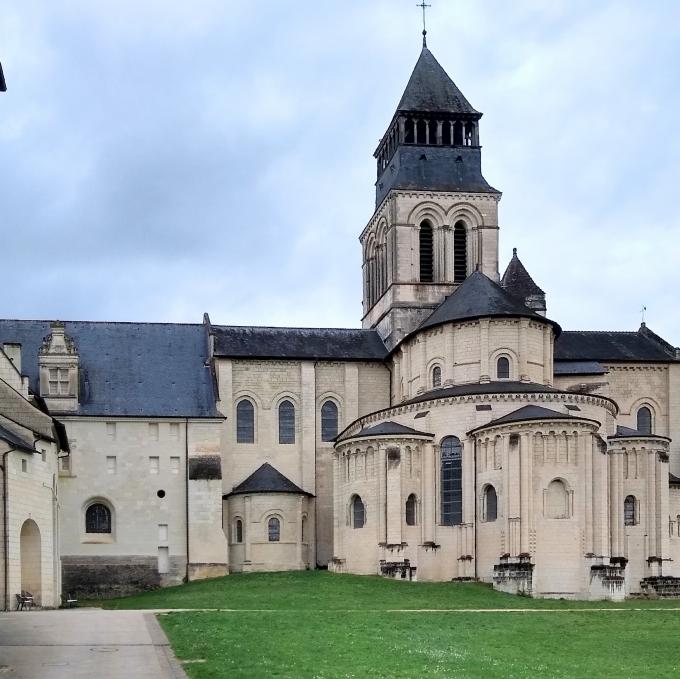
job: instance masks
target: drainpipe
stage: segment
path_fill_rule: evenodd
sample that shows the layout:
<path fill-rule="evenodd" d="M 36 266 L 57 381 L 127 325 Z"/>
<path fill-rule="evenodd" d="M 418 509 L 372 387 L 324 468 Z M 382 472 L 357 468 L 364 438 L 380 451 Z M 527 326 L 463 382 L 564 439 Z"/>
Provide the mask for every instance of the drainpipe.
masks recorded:
<path fill-rule="evenodd" d="M 188 426 L 189 420 L 185 417 L 185 513 L 186 535 L 186 567 L 185 576 L 186 582 L 189 582 L 189 547 L 190 543 L 189 538 L 189 468 L 188 459 L 189 455 L 188 438 Z"/>
<path fill-rule="evenodd" d="M 17 449 L 11 448 L 3 454 L 2 468 L 3 472 L 3 516 L 4 522 L 3 537 L 4 565 L 4 611 L 9 610 L 8 575 L 9 564 L 8 561 L 9 548 L 8 529 L 9 524 L 8 517 L 8 492 L 7 469 L 7 456 Z"/>

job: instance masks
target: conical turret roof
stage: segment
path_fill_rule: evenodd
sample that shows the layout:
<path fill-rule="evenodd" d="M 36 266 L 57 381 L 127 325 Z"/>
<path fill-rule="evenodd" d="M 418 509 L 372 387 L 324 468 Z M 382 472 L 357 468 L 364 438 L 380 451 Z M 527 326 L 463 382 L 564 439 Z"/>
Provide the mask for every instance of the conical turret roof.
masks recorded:
<path fill-rule="evenodd" d="M 517 255 L 517 249 L 513 247 L 513 256 L 502 278 L 501 283 L 502 287 L 516 297 L 523 299 L 536 295 L 545 295 L 544 291 L 536 284 L 520 260 Z"/>
<path fill-rule="evenodd" d="M 476 115 L 481 116 L 470 104 L 427 47 L 423 47 L 422 51 L 397 108 L 398 111 L 421 112 L 441 112 Z"/>

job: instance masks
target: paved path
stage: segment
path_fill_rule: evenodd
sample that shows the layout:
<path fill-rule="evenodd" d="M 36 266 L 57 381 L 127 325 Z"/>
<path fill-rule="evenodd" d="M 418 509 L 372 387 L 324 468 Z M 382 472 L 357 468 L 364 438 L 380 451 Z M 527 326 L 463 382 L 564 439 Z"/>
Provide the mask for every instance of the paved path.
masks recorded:
<path fill-rule="evenodd" d="M 152 613 L 141 611 L 108 611 L 97 609 L 71 609 L 66 610 L 0 613 L 0 677 L 18 679 L 187 679 L 170 648 L 165 636 Z"/>

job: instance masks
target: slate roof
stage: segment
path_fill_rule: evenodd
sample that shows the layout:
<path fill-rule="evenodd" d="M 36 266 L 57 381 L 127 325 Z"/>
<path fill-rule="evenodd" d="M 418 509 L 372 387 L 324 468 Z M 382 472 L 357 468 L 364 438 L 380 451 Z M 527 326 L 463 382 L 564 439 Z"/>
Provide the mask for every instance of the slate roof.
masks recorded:
<path fill-rule="evenodd" d="M 216 356 L 240 358 L 264 358 L 320 360 L 376 361 L 382 361 L 386 359 L 388 352 L 378 333 L 374 330 L 352 329 L 227 326 L 211 325 L 211 332 L 214 337 L 214 352 Z"/>
<path fill-rule="evenodd" d="M 501 280 L 501 286 L 507 291 L 516 297 L 523 300 L 530 296 L 541 295 L 545 294 L 543 290 L 536 284 L 520 260 L 517 255 L 517 249 L 513 247 L 513 256 L 505 271 Z"/>
<path fill-rule="evenodd" d="M 556 361 L 574 360 L 581 361 L 587 360 L 594 361 L 616 361 L 633 362 L 637 361 L 660 362 L 669 362 L 677 360 L 671 347 L 660 338 L 656 339 L 653 333 L 641 329 L 636 332 L 602 331 L 564 331 L 556 341 L 554 357 Z"/>
<path fill-rule="evenodd" d="M 415 397 L 395 405 L 405 405 L 417 403 L 439 398 L 446 398 L 479 394 L 510 393 L 559 393 L 560 390 L 550 387 L 533 383 L 516 382 L 508 381 L 498 381 L 500 382 L 478 383 L 474 383 L 459 385 L 431 390 L 418 395 Z"/>
<path fill-rule="evenodd" d="M 666 437 L 650 434 L 643 433 L 636 429 L 623 426 L 617 424 L 616 434 L 612 436 L 608 437 L 609 439 L 622 438 L 640 438 L 638 437 L 653 438 L 667 440 L 671 440 Z"/>
<path fill-rule="evenodd" d="M 357 438 L 383 436 L 423 436 L 432 437 L 433 434 L 416 430 L 410 427 L 390 421 L 386 421 L 363 429 L 357 433 L 343 438 L 342 440 Z"/>
<path fill-rule="evenodd" d="M 35 452 L 34 446 L 23 438 L 17 435 L 11 431 L 0 425 L 0 440 L 4 441 L 14 448 L 22 449 L 28 452 Z"/>
<path fill-rule="evenodd" d="M 437 326 L 448 322 L 475 319 L 485 317 L 525 317 L 552 324 L 558 335 L 561 330 L 558 324 L 543 317 L 527 307 L 519 300 L 493 281 L 483 273 L 476 271 L 466 278 L 454 292 L 446 298 L 442 304 L 420 325 L 417 331 Z"/>
<path fill-rule="evenodd" d="M 239 484 L 233 488 L 231 492 L 223 496 L 226 497 L 241 494 L 270 493 L 284 493 L 301 494 L 312 497 L 311 493 L 306 492 L 268 463 L 264 463 L 252 474 Z"/>
<path fill-rule="evenodd" d="M 0 379 L 0 417 L 10 421 L 4 424 L 5 428 L 12 430 L 16 427 L 27 429 L 47 440 L 54 440 L 53 420 L 50 416 L 40 410 L 4 381 Z"/>
<path fill-rule="evenodd" d="M 554 361 L 554 375 L 602 375 L 607 374 L 607 370 L 602 364 L 597 361 Z"/>
<path fill-rule="evenodd" d="M 397 108 L 401 111 L 453 113 L 480 115 L 470 104 L 427 47 L 423 48 Z"/>
<path fill-rule="evenodd" d="M 75 342 L 80 358 L 80 408 L 75 414 L 94 416 L 200 417 L 222 417 L 216 410 L 211 373 L 207 363 L 207 340 L 204 326 L 199 324 L 132 323 L 65 321 L 65 331 Z M 38 354 L 43 338 L 50 333 L 50 321 L 22 320 L 0 320 L 0 343 L 20 343 L 22 347 L 22 372 L 29 377 L 31 391 L 39 394 Z"/>
<path fill-rule="evenodd" d="M 484 427 L 500 424 L 530 420 L 557 419 L 578 419 L 571 415 L 543 407 L 534 405 L 527 405 L 506 415 L 487 423 Z"/>

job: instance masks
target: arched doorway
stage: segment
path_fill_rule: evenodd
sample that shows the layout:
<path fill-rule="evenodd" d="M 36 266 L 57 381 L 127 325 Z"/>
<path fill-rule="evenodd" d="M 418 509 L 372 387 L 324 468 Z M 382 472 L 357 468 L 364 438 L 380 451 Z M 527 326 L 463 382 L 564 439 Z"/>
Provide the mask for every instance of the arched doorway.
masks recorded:
<path fill-rule="evenodd" d="M 41 540 L 40 531 L 36 522 L 28 518 L 22 526 L 20 536 L 21 589 L 30 592 L 33 596 L 36 603 L 40 604 L 41 594 Z"/>

